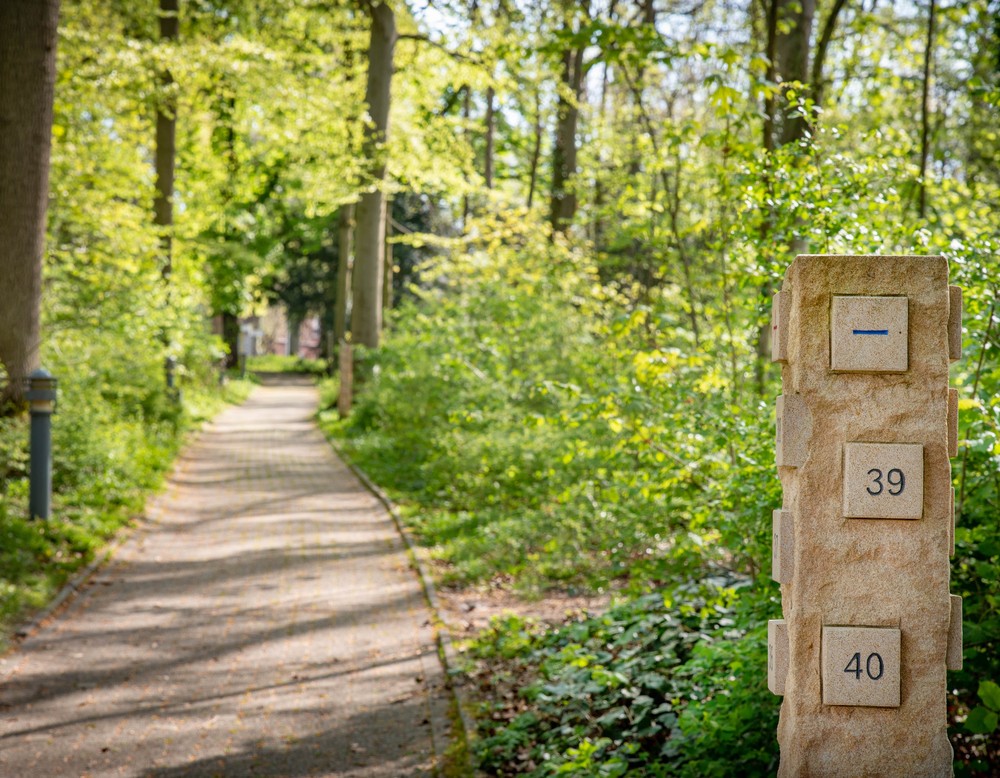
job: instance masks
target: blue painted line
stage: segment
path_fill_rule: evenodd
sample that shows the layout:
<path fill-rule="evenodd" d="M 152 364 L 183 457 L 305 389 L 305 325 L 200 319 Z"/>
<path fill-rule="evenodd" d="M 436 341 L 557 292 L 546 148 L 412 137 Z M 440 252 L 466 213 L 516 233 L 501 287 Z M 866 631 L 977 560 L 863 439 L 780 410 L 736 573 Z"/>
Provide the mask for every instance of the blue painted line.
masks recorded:
<path fill-rule="evenodd" d="M 854 335 L 883 335 L 887 336 L 890 332 L 886 329 L 882 330 L 868 330 L 854 329 L 853 332 Z"/>

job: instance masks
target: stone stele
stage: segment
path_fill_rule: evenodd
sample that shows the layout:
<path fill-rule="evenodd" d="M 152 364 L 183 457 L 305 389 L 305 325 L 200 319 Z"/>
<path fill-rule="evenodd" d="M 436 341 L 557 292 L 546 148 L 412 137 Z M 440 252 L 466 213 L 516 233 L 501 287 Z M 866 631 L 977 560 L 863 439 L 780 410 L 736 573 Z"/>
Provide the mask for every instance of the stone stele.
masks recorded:
<path fill-rule="evenodd" d="M 802 255 L 789 267 L 776 306 L 781 348 L 774 357 L 783 363 L 783 427 L 807 436 L 801 457 L 786 457 L 778 469 L 783 488 L 783 532 L 792 532 L 782 551 L 795 557 L 782 560 L 782 602 L 787 642 L 787 676 L 772 683 L 785 691 L 777 733 L 781 751 L 779 777 L 951 776 L 952 750 L 946 732 L 946 661 L 961 655 L 961 629 L 951 627 L 953 605 L 949 594 L 952 497 L 949 451 L 949 359 L 955 350 L 955 292 L 949 290 L 947 261 L 940 257 Z M 864 470 L 850 477 L 845 508 L 845 452 L 849 444 L 866 444 L 849 449 L 848 467 L 863 460 Z M 923 473 L 907 474 L 904 492 L 900 485 L 915 455 Z M 833 327 L 839 329 L 835 367 L 831 355 Z M 901 451 L 911 458 L 902 464 L 892 457 Z"/>

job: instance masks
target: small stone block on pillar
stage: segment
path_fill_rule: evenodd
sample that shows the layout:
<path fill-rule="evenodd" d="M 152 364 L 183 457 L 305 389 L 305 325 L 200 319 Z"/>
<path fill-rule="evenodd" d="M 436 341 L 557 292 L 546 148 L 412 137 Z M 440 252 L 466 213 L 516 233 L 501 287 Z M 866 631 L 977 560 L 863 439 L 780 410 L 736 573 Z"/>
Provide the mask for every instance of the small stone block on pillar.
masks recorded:
<path fill-rule="evenodd" d="M 904 297 L 878 297 L 833 295 L 831 315 L 831 367 L 832 371 L 873 373 L 890 372 L 906 372 L 908 368 L 908 299 Z"/>
<path fill-rule="evenodd" d="M 963 666 L 963 652 L 964 648 L 963 629 L 963 604 L 962 597 L 955 595 L 950 595 L 951 611 L 951 617 L 948 637 L 946 663 L 947 669 L 952 671 L 961 670 Z"/>
<path fill-rule="evenodd" d="M 949 354 L 950 361 L 956 361 L 962 358 L 962 333 L 963 297 L 962 288 L 957 286 L 949 286 L 949 309 L 948 332 Z"/>
<path fill-rule="evenodd" d="M 919 444 L 888 444 L 851 442 L 844 445 L 843 506 L 844 517 L 851 518 L 892 519 L 921 519 L 923 507 L 923 446 Z"/>
<path fill-rule="evenodd" d="M 768 688 L 775 695 L 785 695 L 785 680 L 787 675 L 789 655 L 787 626 L 785 620 L 769 620 L 768 625 Z"/>
<path fill-rule="evenodd" d="M 949 544 L 950 548 L 950 557 L 954 557 L 955 553 L 955 534 L 956 522 L 955 499 L 955 488 L 951 486 L 950 493 Z"/>
<path fill-rule="evenodd" d="M 959 421 L 958 404 L 959 397 L 957 388 L 949 388 L 948 401 L 948 455 L 951 459 L 958 456 L 958 422 Z"/>
<path fill-rule="evenodd" d="M 780 291 L 773 295 L 772 300 L 771 323 L 771 362 L 787 362 L 787 340 L 788 310 L 790 303 L 790 296 Z"/>
<path fill-rule="evenodd" d="M 822 668 L 822 701 L 826 705 L 878 707 L 900 707 L 900 668 L 901 634 L 899 629 L 892 628 L 825 626 L 822 632 L 821 658 Z"/>
<path fill-rule="evenodd" d="M 791 511 L 775 510 L 772 513 L 772 571 L 771 576 L 774 581 L 781 583 L 791 583 L 794 554 L 794 537 L 792 515 Z"/>
<path fill-rule="evenodd" d="M 809 438 L 811 429 L 811 421 L 808 409 L 801 395 L 778 395 L 776 403 L 775 452 L 776 465 L 780 467 L 801 467 L 807 459 Z"/>

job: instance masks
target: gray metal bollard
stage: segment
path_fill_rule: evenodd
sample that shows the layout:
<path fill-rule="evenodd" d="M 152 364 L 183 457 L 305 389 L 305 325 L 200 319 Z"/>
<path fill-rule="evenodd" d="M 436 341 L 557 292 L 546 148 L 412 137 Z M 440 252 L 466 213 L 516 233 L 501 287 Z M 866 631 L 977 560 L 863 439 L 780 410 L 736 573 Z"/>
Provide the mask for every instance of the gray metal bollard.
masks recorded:
<path fill-rule="evenodd" d="M 168 390 L 173 390 L 175 387 L 175 371 L 177 363 L 176 357 L 172 356 L 168 356 L 165 360 L 165 367 L 166 385 Z"/>
<path fill-rule="evenodd" d="M 29 514 L 31 518 L 49 519 L 50 513 L 52 476 L 51 435 L 51 415 L 55 412 L 58 381 L 45 368 L 39 368 L 30 375 L 27 382 L 29 387 L 24 396 L 29 401 L 31 422 L 30 435 L 30 469 Z"/>

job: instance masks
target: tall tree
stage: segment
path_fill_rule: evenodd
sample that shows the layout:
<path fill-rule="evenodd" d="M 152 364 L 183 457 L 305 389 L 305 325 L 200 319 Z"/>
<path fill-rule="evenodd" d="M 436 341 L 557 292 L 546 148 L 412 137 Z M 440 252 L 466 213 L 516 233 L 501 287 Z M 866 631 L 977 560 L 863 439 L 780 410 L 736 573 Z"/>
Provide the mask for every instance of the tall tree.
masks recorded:
<path fill-rule="evenodd" d="M 367 7 L 371 23 L 366 92 L 369 120 L 365 128 L 365 152 L 370 168 L 367 184 L 356 209 L 355 257 L 352 281 L 353 302 L 351 323 L 352 341 L 373 348 L 379 345 L 382 323 L 382 287 L 384 274 L 386 203 L 383 187 L 386 171 L 386 141 L 388 137 L 391 83 L 395 45 L 398 38 L 393 9 L 383 2 Z"/>
<path fill-rule="evenodd" d="M 577 132 L 582 94 L 584 71 L 584 44 L 573 41 L 576 30 L 575 9 L 568 2 L 564 10 L 564 19 L 562 33 L 566 41 L 562 54 L 562 66 L 552 163 L 552 179 L 550 221 L 554 232 L 562 232 L 566 230 L 576 213 L 577 199 L 571 180 L 577 169 Z M 585 15 L 589 15 L 589 0 L 581 0 L 580 9 Z"/>
<path fill-rule="evenodd" d="M 813 51 L 811 47 L 816 10 L 816 0 L 764 0 L 765 54 L 768 63 L 766 77 L 770 84 L 794 82 L 800 84 L 799 94 L 811 98 L 816 107 L 821 107 L 825 91 L 824 68 L 830 45 L 840 15 L 847 4 L 847 0 L 835 0 L 824 22 Z M 764 150 L 771 152 L 779 145 L 793 144 L 804 138 L 814 117 L 802 114 L 790 100 L 786 89 L 777 94 L 769 90 L 765 95 L 762 138 Z M 755 346 L 756 358 L 754 369 L 756 386 L 759 392 L 764 392 L 766 367 L 770 363 L 771 323 L 765 319 L 760 322 Z M 761 244 L 767 243 L 772 226 L 770 214 L 761 224 Z M 773 290 L 769 281 L 761 287 L 761 298 L 765 308 Z M 792 241 L 792 254 L 806 250 L 805 240 L 795 237 Z M 769 175 L 765 184 L 773 191 L 773 182 Z"/>
<path fill-rule="evenodd" d="M 160 77 L 163 91 L 156 115 L 156 150 L 155 155 L 156 189 L 154 201 L 154 222 L 161 231 L 161 243 L 163 254 L 163 277 L 169 281 L 172 270 L 172 246 L 173 208 L 176 140 L 176 113 L 177 103 L 171 88 L 174 82 L 169 70 L 165 70 Z M 162 41 L 176 41 L 179 33 L 179 0 L 159 0 L 159 34 Z"/>
<path fill-rule="evenodd" d="M 847 4 L 847 0 L 834 0 L 813 48 L 813 30 L 816 14 L 816 0 L 764 0 L 765 42 L 765 55 L 769 63 L 767 77 L 771 83 L 796 82 L 802 86 L 797 94 L 811 98 L 818 107 L 822 103 L 825 91 L 825 66 L 830 44 L 840 16 Z M 763 145 L 767 150 L 800 140 L 809 128 L 811 118 L 794 110 L 795 106 L 789 103 L 786 93 L 782 92 L 779 97 L 770 92 L 765 99 Z"/>
<path fill-rule="evenodd" d="M 930 0 L 928 12 L 926 43 L 924 57 L 921 102 L 921 135 L 918 210 L 920 218 L 925 218 L 927 209 L 927 192 L 926 181 L 928 162 L 930 154 L 930 87 L 934 50 L 934 43 L 936 19 L 936 0 Z"/>
<path fill-rule="evenodd" d="M 353 238 L 355 205 L 351 203 L 341 206 L 338 217 L 338 255 L 336 271 L 333 328 L 335 349 L 344 340 L 347 330 L 348 302 L 351 285 L 351 272 L 353 260 Z"/>
<path fill-rule="evenodd" d="M 20 400 L 23 388 L 21 380 L 39 365 L 41 288 L 50 159 L 59 0 L 3 0 L 0 4 L 0 285 L 4 301 L 0 308 L 0 364 L 7 375 L 6 385 L 0 384 L 0 404 Z"/>

